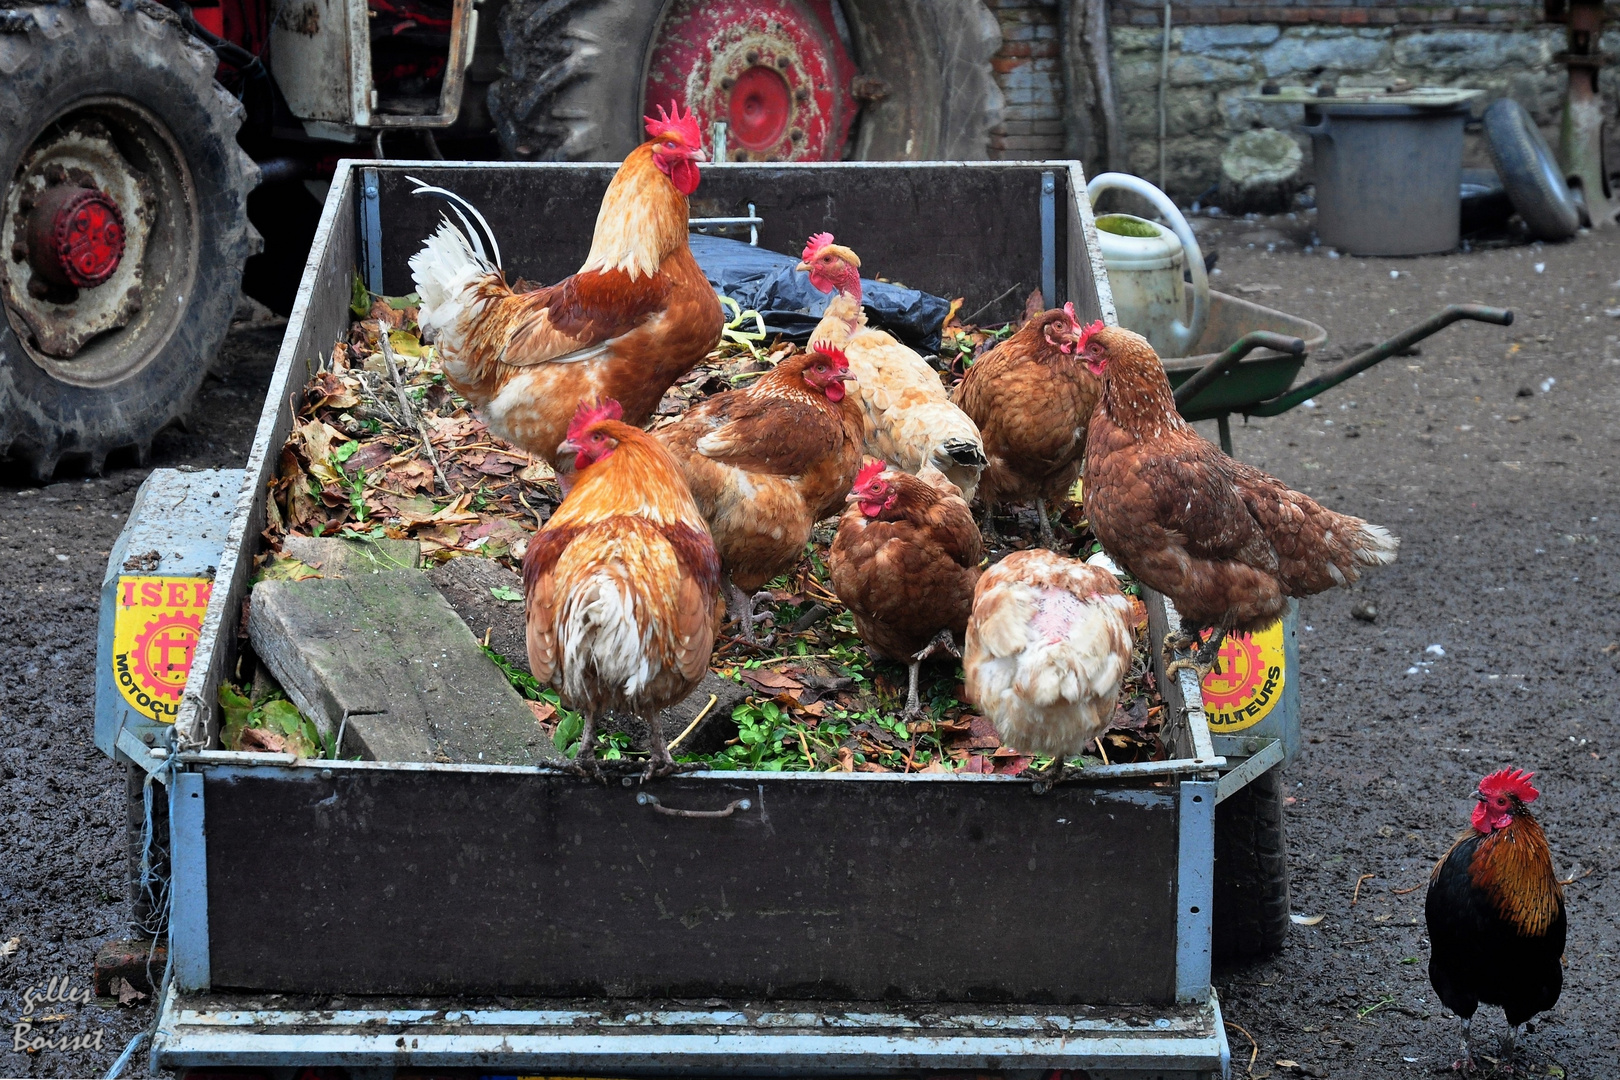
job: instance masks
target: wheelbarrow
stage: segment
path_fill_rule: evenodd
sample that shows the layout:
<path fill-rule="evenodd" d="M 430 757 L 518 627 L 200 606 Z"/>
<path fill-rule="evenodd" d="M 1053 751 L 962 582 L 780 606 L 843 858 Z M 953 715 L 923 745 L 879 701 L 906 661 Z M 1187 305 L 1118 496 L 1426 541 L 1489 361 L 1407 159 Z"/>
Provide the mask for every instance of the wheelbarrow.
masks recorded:
<path fill-rule="evenodd" d="M 1293 385 L 1308 352 L 1326 342 L 1325 330 L 1315 324 L 1212 290 L 1209 321 L 1197 345 L 1210 346 L 1224 339 L 1232 342 L 1221 351 L 1163 360 L 1179 411 L 1189 421 L 1217 419 L 1220 447 L 1229 455 L 1233 452 L 1229 420 L 1231 413 L 1263 417 L 1277 416 L 1418 343 L 1457 321 L 1474 320 L 1508 327 L 1515 318 L 1510 310 L 1474 304 L 1448 305 L 1426 320 L 1300 384 Z M 1231 340 L 1244 323 L 1262 325 Z"/>

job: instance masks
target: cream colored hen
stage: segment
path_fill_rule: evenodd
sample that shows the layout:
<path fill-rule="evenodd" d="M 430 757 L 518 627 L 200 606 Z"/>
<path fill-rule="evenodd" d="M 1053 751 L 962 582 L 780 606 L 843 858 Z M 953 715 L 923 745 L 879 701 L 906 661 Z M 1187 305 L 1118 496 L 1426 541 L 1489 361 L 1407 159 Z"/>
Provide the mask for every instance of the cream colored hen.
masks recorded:
<path fill-rule="evenodd" d="M 1112 573 L 1038 548 L 1014 553 L 986 571 L 979 580 L 967 629 L 964 662 L 966 696 L 993 722 L 1004 744 L 1026 753 L 1054 756 L 1053 764 L 1040 779 L 1050 782 L 1061 777 L 1064 760 L 1077 755 L 1107 727 L 1131 664 L 1132 644 L 1129 604 Z"/>
<path fill-rule="evenodd" d="M 860 260 L 851 249 L 834 243 L 830 232 L 810 237 L 798 268 L 809 273 L 812 285 L 824 292 L 836 292 L 811 337 L 812 344 L 822 343 L 845 352 L 866 419 L 866 452 L 913 476 L 931 463 L 971 502 L 987 460 L 980 431 L 974 421 L 951 401 L 939 375 L 922 356 L 883 331 L 868 327 L 861 301 Z"/>

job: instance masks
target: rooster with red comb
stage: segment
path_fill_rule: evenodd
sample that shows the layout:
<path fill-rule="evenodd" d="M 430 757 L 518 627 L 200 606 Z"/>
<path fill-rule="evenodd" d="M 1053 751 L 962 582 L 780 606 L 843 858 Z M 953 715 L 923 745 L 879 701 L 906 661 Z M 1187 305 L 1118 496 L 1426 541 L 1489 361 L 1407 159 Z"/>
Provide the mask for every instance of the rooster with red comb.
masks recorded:
<path fill-rule="evenodd" d="M 1469 1028 L 1480 1003 L 1502 1006 L 1510 1029 L 1503 1051 L 1510 1062 L 1519 1029 L 1534 1016 L 1553 1007 L 1559 998 L 1567 927 L 1562 888 L 1554 870 L 1545 834 L 1527 808 L 1540 794 L 1531 783 L 1533 773 L 1504 768 L 1483 778 L 1478 784 L 1470 829 L 1461 836 L 1432 872 L 1424 909 L 1431 946 L 1429 978 L 1442 1003 L 1463 1020 L 1463 1058 L 1454 1066 L 1465 1073 L 1474 1068 Z"/>
<path fill-rule="evenodd" d="M 457 221 L 445 220 L 409 263 L 421 301 L 420 324 L 442 358 L 446 378 L 485 419 L 492 433 L 554 464 L 575 407 L 583 401 L 609 397 L 622 403 L 624 422 L 642 425 L 673 382 L 694 367 L 718 342 L 723 322 L 719 301 L 688 248 L 688 198 L 700 184 L 698 164 L 706 159 L 695 117 L 673 105 L 645 119 L 648 140 L 628 155 L 602 197 L 589 253 L 577 273 L 551 286 L 520 291 L 508 284 L 497 241 L 478 210 L 452 192 L 418 182 L 417 193 L 447 200 Z"/>

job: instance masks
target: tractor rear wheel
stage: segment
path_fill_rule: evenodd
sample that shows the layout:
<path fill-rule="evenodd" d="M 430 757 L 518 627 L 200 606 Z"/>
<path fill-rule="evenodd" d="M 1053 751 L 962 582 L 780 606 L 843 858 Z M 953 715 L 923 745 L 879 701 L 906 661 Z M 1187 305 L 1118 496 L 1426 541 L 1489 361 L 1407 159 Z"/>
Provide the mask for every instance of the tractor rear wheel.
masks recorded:
<path fill-rule="evenodd" d="M 714 120 L 728 120 L 730 160 L 911 160 L 985 157 L 989 128 L 1000 120 L 1001 97 L 988 63 L 1001 41 L 996 20 L 979 0 L 665 0 L 663 4 L 623 0 L 506 0 L 500 21 L 506 75 L 490 89 L 489 108 L 502 144 L 515 157 L 526 160 L 619 160 L 644 139 L 641 117 L 651 105 L 674 98 L 697 113 L 706 141 Z"/>
<path fill-rule="evenodd" d="M 84 3 L 16 6 L 0 35 L 0 212 L 0 451 L 0 457 L 20 458 L 37 478 L 47 479 L 66 458 L 99 472 L 109 452 L 129 448 L 143 457 L 157 431 L 183 416 L 217 352 L 238 303 L 243 263 L 259 242 L 246 217 L 246 200 L 259 172 L 235 141 L 242 105 L 215 83 L 216 57 L 183 30 L 176 16 L 151 0 Z"/>

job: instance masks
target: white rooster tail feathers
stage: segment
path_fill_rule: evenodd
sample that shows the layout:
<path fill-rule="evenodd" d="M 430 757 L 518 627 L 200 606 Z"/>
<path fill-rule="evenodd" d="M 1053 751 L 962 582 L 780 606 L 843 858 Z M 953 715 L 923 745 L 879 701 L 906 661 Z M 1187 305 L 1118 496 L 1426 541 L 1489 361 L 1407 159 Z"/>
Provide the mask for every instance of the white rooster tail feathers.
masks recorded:
<path fill-rule="evenodd" d="M 492 229 L 485 218 L 469 201 L 447 189 L 430 185 L 415 177 L 405 176 L 406 180 L 418 186 L 413 189 L 412 194 L 430 196 L 446 201 L 459 219 L 463 227 L 463 232 L 472 250 L 484 263 L 497 269 L 503 269 L 501 253 Z M 469 213 L 477 224 L 476 228 L 468 218 Z"/>
<path fill-rule="evenodd" d="M 1400 541 L 1383 526 L 1361 521 L 1353 550 L 1357 561 L 1362 564 L 1372 566 L 1387 565 L 1395 561 Z"/>
<path fill-rule="evenodd" d="M 450 325 L 454 313 L 467 305 L 462 295 L 467 287 L 495 270 L 489 263 L 475 252 L 466 234 L 446 218 L 442 218 L 440 226 L 424 243 L 422 248 L 410 258 L 409 263 L 416 289 L 421 299 L 421 320 L 425 329 L 435 334 L 441 325 Z"/>

